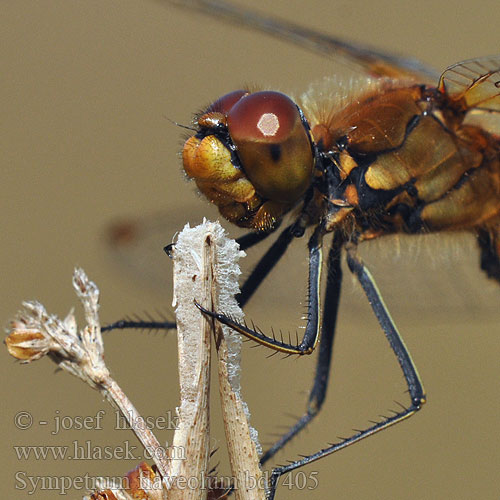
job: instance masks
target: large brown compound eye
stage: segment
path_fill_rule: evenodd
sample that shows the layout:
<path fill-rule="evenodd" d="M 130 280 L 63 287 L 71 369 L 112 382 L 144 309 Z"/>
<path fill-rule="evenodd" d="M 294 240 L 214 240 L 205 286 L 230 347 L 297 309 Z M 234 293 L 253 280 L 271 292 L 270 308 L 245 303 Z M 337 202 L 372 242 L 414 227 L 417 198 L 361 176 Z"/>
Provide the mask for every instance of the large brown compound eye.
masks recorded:
<path fill-rule="evenodd" d="M 294 102 L 282 93 L 271 91 L 261 91 L 240 98 L 227 114 L 227 126 L 232 141 L 236 147 L 239 158 L 246 175 L 255 187 L 256 192 L 264 198 L 277 202 L 290 205 L 297 201 L 310 186 L 314 162 L 310 139 L 302 121 L 300 113 Z"/>

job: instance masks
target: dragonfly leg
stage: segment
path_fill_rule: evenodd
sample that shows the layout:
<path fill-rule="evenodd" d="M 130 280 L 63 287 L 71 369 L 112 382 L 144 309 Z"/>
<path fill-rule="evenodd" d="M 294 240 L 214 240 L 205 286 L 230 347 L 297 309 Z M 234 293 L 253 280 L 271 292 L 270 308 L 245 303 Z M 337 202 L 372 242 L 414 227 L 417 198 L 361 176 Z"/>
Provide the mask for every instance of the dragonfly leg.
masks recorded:
<path fill-rule="evenodd" d="M 239 305 L 243 308 L 246 304 L 286 251 L 294 236 L 292 229 L 293 225 L 289 225 L 285 230 L 283 230 L 277 239 L 265 253 L 254 268 L 242 286 L 241 291 L 236 297 Z"/>
<path fill-rule="evenodd" d="M 487 273 L 488 277 L 496 280 L 500 282 L 500 229 L 497 227 L 491 230 L 485 229 L 478 230 L 478 241 L 481 251 L 481 269 Z"/>
<path fill-rule="evenodd" d="M 312 353 L 315 348 L 319 338 L 320 326 L 321 322 L 320 317 L 320 284 L 322 257 L 322 240 L 324 232 L 323 226 L 320 223 L 315 230 L 308 243 L 309 255 L 309 292 L 307 322 L 304 335 L 302 341 L 297 345 L 284 342 L 273 337 L 268 336 L 261 332 L 252 329 L 243 324 L 238 323 L 228 316 L 214 311 L 209 311 L 196 302 L 195 303 L 201 312 L 260 344 L 281 352 L 288 354 L 295 354 L 302 355 Z M 285 231 L 282 235 L 284 240 L 279 256 L 283 254 L 286 249 L 286 239 L 289 236 L 283 236 Z M 267 272 L 264 270 L 261 276 L 261 280 L 266 276 Z M 257 282 L 255 288 L 259 285 Z M 262 260 L 266 258 L 266 254 Z"/>
<path fill-rule="evenodd" d="M 424 388 L 415 366 L 401 336 L 398 331 L 385 305 L 372 276 L 358 256 L 354 245 L 346 246 L 347 254 L 347 260 L 350 270 L 354 273 L 362 287 L 376 317 L 392 349 L 398 360 L 407 384 L 411 401 L 409 406 L 363 430 L 357 432 L 351 436 L 328 446 L 313 454 L 304 457 L 285 466 L 275 468 L 271 475 L 269 487 L 268 500 L 273 500 L 279 478 L 284 474 L 315 461 L 342 449 L 408 418 L 419 410 L 426 400 Z"/>
<path fill-rule="evenodd" d="M 258 232 L 252 231 L 245 234 L 236 239 L 236 242 L 239 244 L 240 250 L 246 250 L 261 242 L 262 241 L 272 234 L 279 228 L 280 224 L 278 224 L 269 231 L 263 232 L 264 231 Z"/>
<path fill-rule="evenodd" d="M 276 240 L 261 258 L 248 277 L 242 286 L 241 291 L 236 297 L 238 303 L 241 308 L 248 302 L 260 285 L 266 278 L 287 250 L 289 245 L 293 239 L 302 237 L 308 224 L 308 217 L 306 213 L 307 201 L 306 201 L 301 213 L 294 222 L 285 228 Z M 270 232 L 264 233 L 250 233 L 241 237 L 236 240 L 242 250 L 248 249 L 261 241 L 274 232 L 280 225 L 276 225 Z"/>
<path fill-rule="evenodd" d="M 321 337 L 313 385 L 310 391 L 305 414 L 276 442 L 261 456 L 261 465 L 271 458 L 304 428 L 308 425 L 319 412 L 326 396 L 331 362 L 336 322 L 340 297 L 342 277 L 341 263 L 341 255 L 342 241 L 335 235 L 328 257 L 327 279 Z"/>
<path fill-rule="evenodd" d="M 111 331 L 119 329 L 129 329 L 152 330 L 167 330 L 176 329 L 176 323 L 173 321 L 164 320 L 166 321 L 144 320 L 137 319 L 139 320 L 120 320 L 113 323 L 108 324 L 102 327 L 101 330 L 103 332 Z"/>

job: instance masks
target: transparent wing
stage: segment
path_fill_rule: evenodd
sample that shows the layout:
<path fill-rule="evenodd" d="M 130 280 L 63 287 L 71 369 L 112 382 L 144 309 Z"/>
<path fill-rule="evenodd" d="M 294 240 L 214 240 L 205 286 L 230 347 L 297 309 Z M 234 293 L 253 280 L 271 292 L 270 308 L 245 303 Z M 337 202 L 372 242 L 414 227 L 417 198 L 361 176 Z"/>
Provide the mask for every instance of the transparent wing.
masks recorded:
<path fill-rule="evenodd" d="M 197 203 L 193 200 L 193 204 L 171 207 L 167 210 L 151 214 L 140 216 L 121 217 L 111 222 L 105 231 L 104 236 L 114 264 L 116 264 L 119 271 L 125 273 L 138 284 L 164 296 L 166 292 L 172 289 L 172 264 L 163 249 L 167 245 L 175 241 L 176 234 L 182 230 L 186 224 L 190 224 L 192 227 L 202 222 L 204 217 L 218 219 L 215 210 L 207 203 Z"/>
<path fill-rule="evenodd" d="M 376 77 L 405 78 L 414 78 L 435 81 L 439 73 L 415 59 L 379 52 L 367 46 L 347 42 L 334 37 L 285 20 L 273 17 L 219 0 L 168 0 L 171 4 L 203 13 L 235 25 L 245 26 L 297 45 L 330 58 L 342 58 L 355 64 L 364 72 Z"/>
<path fill-rule="evenodd" d="M 457 320 L 466 321 L 493 316 L 498 309 L 499 286 L 479 270 L 479 252 L 474 238 L 470 235 L 440 235 L 386 237 L 360 245 L 360 253 L 374 276 L 389 308 L 396 320 L 413 318 L 417 322 L 425 322 L 425 318 L 436 318 L 446 324 Z M 171 297 L 172 283 L 171 263 L 162 248 L 176 239 L 175 235 L 188 220 L 193 225 L 201 222 L 200 207 L 193 202 L 193 211 L 189 206 L 152 215 L 121 220 L 110 226 L 107 237 L 113 258 L 137 285 L 150 289 L 164 297 Z M 305 311 L 307 291 L 307 235 L 294 242 L 245 309 L 248 317 L 254 319 L 261 328 L 272 326 L 285 331 L 296 331 L 301 310 Z M 341 317 L 350 321 L 371 313 L 361 291 L 345 267 Z M 277 236 L 273 235 L 247 252 L 247 257 L 240 262 L 242 269 L 240 286 L 259 258 Z M 222 221 L 231 237 L 237 237 L 246 232 Z M 205 206 L 204 215 L 213 220 L 218 217 L 211 207 Z"/>
<path fill-rule="evenodd" d="M 439 90 L 444 93 L 453 101 L 462 101 L 464 106 L 468 110 L 473 109 L 487 112 L 500 113 L 500 56 L 494 56 L 469 60 L 455 64 L 447 68 L 440 77 L 439 86 Z"/>

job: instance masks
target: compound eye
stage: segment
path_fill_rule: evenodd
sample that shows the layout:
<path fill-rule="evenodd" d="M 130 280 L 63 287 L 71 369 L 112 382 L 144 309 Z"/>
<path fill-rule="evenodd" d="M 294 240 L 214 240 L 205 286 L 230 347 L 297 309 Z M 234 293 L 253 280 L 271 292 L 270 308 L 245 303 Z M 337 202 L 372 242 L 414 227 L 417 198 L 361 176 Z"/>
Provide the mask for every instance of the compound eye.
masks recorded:
<path fill-rule="evenodd" d="M 254 186 L 259 195 L 270 200 L 287 204 L 293 204 L 302 196 L 311 183 L 314 160 L 309 135 L 304 125 L 298 108 L 290 98 L 278 92 L 263 91 L 240 97 L 228 112 L 227 124 L 230 137 L 237 150 L 243 170 Z"/>
<path fill-rule="evenodd" d="M 221 113 L 227 115 L 233 106 L 243 97 L 249 94 L 249 92 L 244 90 L 237 90 L 224 95 L 219 98 L 210 105 L 204 113 L 216 112 Z"/>

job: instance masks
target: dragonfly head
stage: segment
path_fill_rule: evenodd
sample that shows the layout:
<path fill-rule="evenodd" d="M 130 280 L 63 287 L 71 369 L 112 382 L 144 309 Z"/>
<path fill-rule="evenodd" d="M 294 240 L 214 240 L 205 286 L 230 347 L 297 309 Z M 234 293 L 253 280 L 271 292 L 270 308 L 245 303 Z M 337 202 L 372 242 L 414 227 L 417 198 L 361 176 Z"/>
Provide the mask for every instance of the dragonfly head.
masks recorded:
<path fill-rule="evenodd" d="M 183 166 L 188 176 L 194 179 L 200 191 L 213 203 L 217 205 L 222 216 L 239 226 L 264 231 L 272 229 L 285 213 L 299 201 L 311 184 L 313 176 L 315 156 L 308 125 L 301 111 L 291 99 L 279 92 L 265 91 L 251 93 L 247 91 L 240 90 L 227 94 L 217 100 L 197 117 L 198 132 L 186 141 L 183 148 Z"/>

